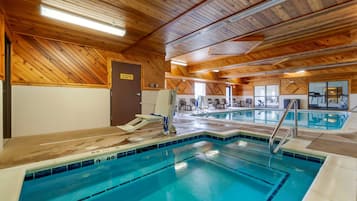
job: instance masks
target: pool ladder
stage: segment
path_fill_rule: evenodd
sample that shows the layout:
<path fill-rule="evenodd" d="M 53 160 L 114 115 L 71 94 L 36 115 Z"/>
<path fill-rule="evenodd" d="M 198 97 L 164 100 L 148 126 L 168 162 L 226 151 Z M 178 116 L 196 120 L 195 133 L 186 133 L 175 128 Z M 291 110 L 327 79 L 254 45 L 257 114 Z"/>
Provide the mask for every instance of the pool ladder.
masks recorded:
<path fill-rule="evenodd" d="M 297 111 L 298 103 L 297 99 L 292 99 L 288 105 L 278 123 L 274 129 L 269 139 L 269 149 L 272 154 L 276 154 L 279 150 L 282 145 L 287 141 L 288 137 L 296 137 L 298 133 L 298 125 L 297 121 L 298 113 Z M 274 147 L 274 143 L 276 138 L 276 136 L 289 111 L 294 105 L 294 125 L 293 127 L 289 129 L 289 131 L 284 137 L 280 139 L 280 141 L 276 147 Z"/>

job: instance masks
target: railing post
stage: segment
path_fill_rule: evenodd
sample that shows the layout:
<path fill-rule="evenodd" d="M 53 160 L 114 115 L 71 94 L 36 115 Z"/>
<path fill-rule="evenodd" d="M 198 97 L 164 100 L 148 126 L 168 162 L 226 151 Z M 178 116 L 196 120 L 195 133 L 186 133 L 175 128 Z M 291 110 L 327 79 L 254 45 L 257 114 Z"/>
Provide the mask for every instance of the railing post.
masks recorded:
<path fill-rule="evenodd" d="M 293 137 L 296 137 L 298 133 L 298 114 L 297 110 L 298 106 L 298 102 L 296 98 L 294 101 L 294 128 Z"/>
<path fill-rule="evenodd" d="M 290 133 L 290 132 L 282 139 L 276 147 L 277 148 L 272 147 L 274 146 L 275 135 L 276 136 L 278 132 L 290 109 L 294 106 L 294 125 L 292 129 L 292 133 L 293 137 L 296 137 L 298 132 L 298 116 L 297 107 L 298 109 L 297 100 L 295 99 L 293 99 L 288 105 L 280 119 L 278 123 L 275 127 L 269 139 L 269 149 L 272 154 L 274 154 L 278 151 L 280 147 L 286 140 Z"/>

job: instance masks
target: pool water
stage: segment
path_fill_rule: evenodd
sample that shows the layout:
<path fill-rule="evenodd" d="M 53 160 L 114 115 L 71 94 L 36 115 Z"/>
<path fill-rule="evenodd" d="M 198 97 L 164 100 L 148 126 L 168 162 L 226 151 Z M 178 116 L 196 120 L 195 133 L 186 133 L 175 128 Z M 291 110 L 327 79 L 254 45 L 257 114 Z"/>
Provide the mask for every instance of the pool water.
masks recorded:
<path fill-rule="evenodd" d="M 174 201 L 218 201 L 223 200 L 264 201 L 301 201 L 321 166 L 321 162 L 313 162 L 299 159 L 279 154 L 271 156 L 266 142 L 259 141 L 243 138 L 239 138 L 226 142 L 199 139 L 191 143 L 176 145 L 99 163 L 93 165 L 24 182 L 20 200 L 24 201 L 51 200 L 61 201 L 76 200 L 121 200 L 132 201 L 136 200 L 151 201 L 165 200 Z"/>
<path fill-rule="evenodd" d="M 298 110 L 298 126 L 307 128 L 311 129 L 328 130 L 337 130 L 342 129 L 344 124 L 348 118 L 348 112 L 338 112 L 334 111 L 330 112 L 324 111 L 320 111 Z M 230 120 L 247 122 L 263 124 L 273 125 L 277 124 L 283 114 L 283 110 L 259 109 L 250 109 L 246 110 L 234 111 L 214 113 L 194 114 L 198 116 L 219 119 L 223 119 Z M 285 125 L 294 125 L 294 114 L 291 110 L 286 117 L 285 121 L 282 123 Z"/>

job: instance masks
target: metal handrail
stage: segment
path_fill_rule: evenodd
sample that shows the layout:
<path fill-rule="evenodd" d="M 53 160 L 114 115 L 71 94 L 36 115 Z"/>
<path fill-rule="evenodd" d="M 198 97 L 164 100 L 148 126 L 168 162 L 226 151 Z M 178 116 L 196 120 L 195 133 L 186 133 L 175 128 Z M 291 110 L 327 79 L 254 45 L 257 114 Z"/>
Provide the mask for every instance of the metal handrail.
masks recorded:
<path fill-rule="evenodd" d="M 296 137 L 298 132 L 297 115 L 297 109 L 298 103 L 297 99 L 292 99 L 294 100 L 291 100 L 284 112 L 278 123 L 274 129 L 274 130 L 269 139 L 269 149 L 272 154 L 274 154 L 278 152 L 280 148 L 286 141 L 288 137 L 288 136 L 293 135 L 291 136 Z M 274 148 L 274 142 L 277 134 L 290 109 L 291 109 L 293 105 L 294 107 L 294 126 L 287 135 L 284 136 L 280 141 L 278 145 Z"/>

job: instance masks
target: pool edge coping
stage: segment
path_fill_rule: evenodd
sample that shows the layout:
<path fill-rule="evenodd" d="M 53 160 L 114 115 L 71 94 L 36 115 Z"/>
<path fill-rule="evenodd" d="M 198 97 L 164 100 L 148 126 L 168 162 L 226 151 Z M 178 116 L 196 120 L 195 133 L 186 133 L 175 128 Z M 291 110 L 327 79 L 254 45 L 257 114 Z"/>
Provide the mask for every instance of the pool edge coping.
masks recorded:
<path fill-rule="evenodd" d="M 350 125 L 350 120 L 353 113 L 349 112 L 345 112 L 348 113 L 349 113 L 349 115 L 342 128 L 338 130 L 326 130 L 316 129 L 312 129 L 301 127 L 298 128 L 298 130 L 305 132 L 317 133 L 332 134 L 348 134 L 352 133 L 357 132 L 357 129 L 351 128 L 349 128 L 350 130 L 352 129 L 352 131 L 347 131 L 347 124 Z M 275 125 L 264 124 L 260 123 L 250 122 L 237 121 L 233 120 L 221 119 L 210 118 L 198 116 L 190 115 L 191 116 L 186 116 L 186 118 L 188 117 L 195 118 L 203 120 L 213 121 L 223 123 L 227 123 L 245 125 L 255 125 L 272 128 L 275 128 Z M 291 127 L 283 125 L 282 124 L 281 128 L 286 129 L 292 128 Z M 356 118 L 357 118 L 357 113 L 355 114 Z M 229 112 L 227 111 L 221 111 L 224 112 Z M 247 109 L 243 109 L 241 110 L 245 110 Z"/>

